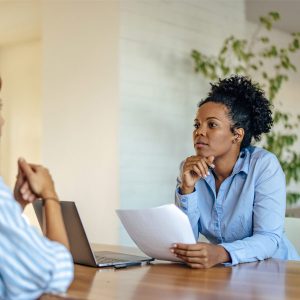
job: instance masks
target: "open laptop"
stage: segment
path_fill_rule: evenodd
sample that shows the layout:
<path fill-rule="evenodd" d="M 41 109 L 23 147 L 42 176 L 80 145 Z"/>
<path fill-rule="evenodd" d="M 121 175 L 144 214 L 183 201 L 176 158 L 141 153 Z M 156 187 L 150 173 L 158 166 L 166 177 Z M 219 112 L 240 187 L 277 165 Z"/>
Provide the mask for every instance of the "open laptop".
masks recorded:
<path fill-rule="evenodd" d="M 151 258 L 107 251 L 101 251 L 93 252 L 90 245 L 78 212 L 75 202 L 64 201 L 60 201 L 61 205 L 63 219 L 65 224 L 70 246 L 70 251 L 73 257 L 74 263 L 96 267 L 111 267 L 120 268 L 135 265 L 139 265 L 149 263 L 155 259 Z M 33 204 L 35 212 L 41 228 L 43 223 L 43 204 L 41 200 L 36 200 Z"/>

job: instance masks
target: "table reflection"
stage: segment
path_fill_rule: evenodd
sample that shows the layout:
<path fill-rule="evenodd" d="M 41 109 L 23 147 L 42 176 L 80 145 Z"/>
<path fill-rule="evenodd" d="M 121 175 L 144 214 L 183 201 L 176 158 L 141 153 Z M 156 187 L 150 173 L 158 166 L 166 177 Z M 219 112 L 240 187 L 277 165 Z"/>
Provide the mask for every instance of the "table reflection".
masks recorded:
<path fill-rule="evenodd" d="M 298 299 L 300 292 L 300 262 L 287 262 L 273 259 L 260 262 L 242 264 L 232 267 L 219 266 L 209 269 L 192 269 L 182 264 L 176 264 L 164 262 L 156 262 L 148 266 L 131 267 L 123 269 L 116 270 L 112 268 L 102 269 L 92 268 L 81 266 L 75 266 L 75 279 L 68 292 L 67 299 L 93 299 L 141 300 L 159 299 L 194 300 L 199 299 L 212 300 L 268 299 Z M 53 298 L 41 298 L 44 300 Z"/>
<path fill-rule="evenodd" d="M 183 299 L 187 300 L 206 299 L 241 299 L 241 295 L 244 295 L 244 299 L 285 299 L 285 265 L 282 261 L 270 260 L 259 262 L 243 264 L 232 267 L 228 267 L 220 266 L 209 269 L 200 270 L 191 269 L 187 266 L 176 264 L 156 264 L 151 267 L 146 268 L 137 273 L 136 279 L 135 289 L 131 291 L 132 294 L 127 299 L 159 299 Z M 119 288 L 125 290 L 123 282 L 119 282 Z M 118 299 L 123 299 L 119 296 Z"/>

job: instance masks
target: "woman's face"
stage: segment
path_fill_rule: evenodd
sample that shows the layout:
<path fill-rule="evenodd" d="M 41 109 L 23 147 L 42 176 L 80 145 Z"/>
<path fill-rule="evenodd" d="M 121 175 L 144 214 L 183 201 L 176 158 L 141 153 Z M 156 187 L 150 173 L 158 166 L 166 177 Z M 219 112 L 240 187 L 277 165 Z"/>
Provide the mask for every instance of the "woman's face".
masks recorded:
<path fill-rule="evenodd" d="M 194 128 L 193 135 L 194 147 L 197 155 L 205 157 L 212 156 L 219 157 L 225 155 L 230 152 L 233 148 L 234 135 L 231 130 L 231 121 L 228 115 L 228 110 L 225 105 L 217 103 L 212 102 L 208 102 L 199 107 L 197 112 L 196 117 L 194 121 Z"/>

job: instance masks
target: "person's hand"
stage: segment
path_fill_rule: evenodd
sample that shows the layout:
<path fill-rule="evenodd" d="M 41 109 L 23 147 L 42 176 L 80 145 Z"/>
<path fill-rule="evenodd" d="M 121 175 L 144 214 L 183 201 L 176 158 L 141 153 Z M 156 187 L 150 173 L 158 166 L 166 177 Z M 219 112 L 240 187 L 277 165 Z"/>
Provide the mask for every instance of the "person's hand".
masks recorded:
<path fill-rule="evenodd" d="M 22 209 L 24 209 L 28 203 L 30 203 L 36 200 L 37 198 L 36 196 L 31 189 L 18 163 L 18 172 L 14 189 L 14 196 L 17 202 L 21 205 Z"/>
<path fill-rule="evenodd" d="M 197 156 L 190 156 L 185 160 L 181 176 L 181 182 L 180 189 L 182 194 L 188 194 L 193 192 L 196 183 L 200 178 L 204 178 L 209 175 L 209 167 L 213 168 L 215 167 L 213 163 L 214 159 L 214 156 L 205 157 Z"/>
<path fill-rule="evenodd" d="M 181 259 L 192 268 L 209 268 L 215 265 L 222 263 L 229 262 L 230 260 L 230 256 L 228 252 L 222 246 L 206 243 L 201 242 L 196 244 L 182 244 L 178 243 L 173 245 L 170 250 L 175 256 Z"/>
<path fill-rule="evenodd" d="M 36 197 L 47 198 L 57 198 L 57 196 L 52 178 L 48 170 L 42 166 L 33 164 L 29 164 L 23 159 L 19 159 L 18 163 L 22 175 L 24 179 L 27 184 L 29 189 Z M 29 200 L 30 196 L 26 193 L 26 184 L 25 187 L 21 187 L 20 192 L 25 199 L 25 200 Z"/>

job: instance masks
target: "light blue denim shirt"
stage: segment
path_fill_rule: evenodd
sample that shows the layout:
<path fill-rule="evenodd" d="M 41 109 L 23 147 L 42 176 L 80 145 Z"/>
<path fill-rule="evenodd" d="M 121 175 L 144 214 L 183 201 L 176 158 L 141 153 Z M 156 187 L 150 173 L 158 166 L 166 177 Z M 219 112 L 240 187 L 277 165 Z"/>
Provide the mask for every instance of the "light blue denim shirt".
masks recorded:
<path fill-rule="evenodd" d="M 286 199 L 285 176 L 275 155 L 263 149 L 251 146 L 242 150 L 231 175 L 223 181 L 216 196 L 215 180 L 212 173 L 204 179 L 200 179 L 196 184 L 194 192 L 186 195 L 181 195 L 177 186 L 176 193 L 176 204 L 189 218 L 196 240 L 201 233 L 212 243 L 221 245 L 229 252 L 232 261 L 231 266 L 239 263 L 263 260 L 270 257 L 288 260 L 300 260 L 300 258 L 292 244 L 288 240 L 284 232 L 285 209 Z M 177 182 L 180 184 L 180 177 Z"/>

